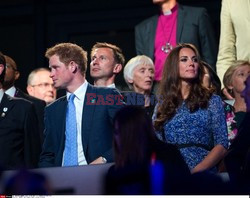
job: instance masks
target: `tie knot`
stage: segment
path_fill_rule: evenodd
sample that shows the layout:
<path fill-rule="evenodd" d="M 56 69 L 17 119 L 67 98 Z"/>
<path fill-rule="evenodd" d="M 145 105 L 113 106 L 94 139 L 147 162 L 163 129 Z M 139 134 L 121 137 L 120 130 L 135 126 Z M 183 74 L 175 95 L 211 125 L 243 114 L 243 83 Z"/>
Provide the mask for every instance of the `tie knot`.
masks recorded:
<path fill-rule="evenodd" d="M 70 94 L 70 95 L 68 100 L 72 102 L 74 99 L 75 98 L 75 94 Z"/>

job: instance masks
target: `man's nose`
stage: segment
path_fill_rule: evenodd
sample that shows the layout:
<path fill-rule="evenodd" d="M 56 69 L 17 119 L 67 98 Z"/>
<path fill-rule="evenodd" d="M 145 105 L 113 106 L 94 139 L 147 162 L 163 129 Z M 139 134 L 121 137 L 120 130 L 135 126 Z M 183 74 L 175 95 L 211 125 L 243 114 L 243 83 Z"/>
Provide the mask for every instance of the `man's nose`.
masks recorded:
<path fill-rule="evenodd" d="M 54 75 L 54 74 L 52 70 L 51 69 L 49 76 L 51 79 Z"/>
<path fill-rule="evenodd" d="M 93 59 L 91 63 L 94 64 L 96 64 L 98 62 L 99 58 L 98 59 L 97 57 Z"/>

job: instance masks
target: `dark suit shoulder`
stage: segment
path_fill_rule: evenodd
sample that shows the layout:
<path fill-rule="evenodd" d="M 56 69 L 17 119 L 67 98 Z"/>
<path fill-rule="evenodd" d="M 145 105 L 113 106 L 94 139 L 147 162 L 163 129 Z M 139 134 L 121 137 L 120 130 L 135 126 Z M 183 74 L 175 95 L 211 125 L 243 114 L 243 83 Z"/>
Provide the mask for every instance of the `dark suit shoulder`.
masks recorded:
<path fill-rule="evenodd" d="M 115 88 L 105 87 L 96 87 L 92 85 L 89 84 L 88 87 L 86 94 L 89 93 L 103 94 L 104 95 L 109 94 L 113 94 L 120 95 L 120 94 L 119 90 Z"/>
<path fill-rule="evenodd" d="M 27 99 L 28 100 L 34 103 L 39 104 L 46 106 L 46 102 L 42 100 L 29 95 L 26 96 L 28 96 Z"/>
<path fill-rule="evenodd" d="M 14 107 L 15 105 L 15 109 L 18 114 L 20 113 L 21 114 L 22 112 L 26 112 L 32 109 L 33 109 L 33 103 L 23 98 L 20 98 L 12 97 L 6 94 L 4 94 L 4 95 L 1 102 L 1 107 Z"/>
<path fill-rule="evenodd" d="M 67 99 L 66 95 L 64 96 L 63 96 L 57 99 L 53 102 L 47 105 L 46 107 L 47 111 L 49 109 L 53 109 L 59 106 L 61 106 L 59 105 L 66 103 L 64 102 L 68 100 Z"/>
<path fill-rule="evenodd" d="M 17 92 L 16 97 L 21 98 L 23 98 L 29 101 L 30 101 L 36 105 L 46 106 L 46 105 L 45 101 L 39 99 L 29 95 L 25 93 L 19 89 L 17 87 Z"/>
<path fill-rule="evenodd" d="M 136 30 L 138 28 L 139 29 L 144 27 L 145 26 L 151 25 L 151 23 L 158 20 L 158 15 L 154 15 L 144 20 L 135 26 Z"/>
<path fill-rule="evenodd" d="M 207 12 L 206 8 L 200 7 L 195 7 L 189 6 L 179 5 L 179 9 L 184 10 L 182 11 L 186 11 L 190 14 L 195 15 L 199 15 L 205 13 L 203 12 Z"/>
<path fill-rule="evenodd" d="M 14 102 L 15 104 L 27 106 L 32 106 L 32 102 L 24 98 L 22 98 L 12 97 L 6 94 L 7 99 L 11 102 Z"/>

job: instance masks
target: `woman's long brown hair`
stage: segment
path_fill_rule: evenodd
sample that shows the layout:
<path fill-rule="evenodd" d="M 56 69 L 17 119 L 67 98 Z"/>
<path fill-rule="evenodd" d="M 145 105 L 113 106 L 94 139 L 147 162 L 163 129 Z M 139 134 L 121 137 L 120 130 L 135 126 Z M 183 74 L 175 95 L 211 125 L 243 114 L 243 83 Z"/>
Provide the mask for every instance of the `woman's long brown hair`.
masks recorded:
<path fill-rule="evenodd" d="M 181 93 L 181 81 L 179 73 L 179 54 L 181 49 L 185 48 L 189 48 L 194 52 L 197 57 L 199 66 L 198 71 L 198 77 L 192 81 L 192 85 L 191 86 L 189 95 L 185 101 L 187 106 L 192 113 L 200 108 L 207 108 L 209 100 L 212 94 L 208 89 L 202 86 L 202 80 L 204 73 L 204 69 L 201 63 L 200 56 L 198 50 L 192 44 L 188 44 L 184 43 L 185 44 L 180 44 L 175 47 L 170 53 L 164 64 L 163 74 L 162 79 L 159 86 L 158 92 L 158 96 L 159 100 L 157 108 L 156 118 L 154 122 L 154 126 L 157 131 L 162 131 L 164 123 L 172 118 L 176 113 L 176 111 L 181 104 L 182 104 L 183 100 Z"/>

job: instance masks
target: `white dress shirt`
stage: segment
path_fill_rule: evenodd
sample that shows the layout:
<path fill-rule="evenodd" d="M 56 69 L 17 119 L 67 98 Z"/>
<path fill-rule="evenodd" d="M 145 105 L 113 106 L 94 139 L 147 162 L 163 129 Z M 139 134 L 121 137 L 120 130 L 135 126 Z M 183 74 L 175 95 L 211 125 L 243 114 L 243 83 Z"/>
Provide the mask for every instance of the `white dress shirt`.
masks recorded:
<path fill-rule="evenodd" d="M 82 138 L 82 114 L 84 106 L 84 101 L 88 84 L 88 83 L 85 79 L 85 82 L 74 92 L 75 96 L 74 103 L 76 111 L 77 130 L 77 142 L 78 160 L 78 165 L 87 165 L 87 162 L 83 151 Z M 67 92 L 67 100 L 72 93 Z M 64 159 L 65 158 L 63 157 L 62 164 L 63 166 Z M 64 156 L 64 154 L 62 155 Z"/>
<path fill-rule="evenodd" d="M 13 97 L 14 97 L 16 92 L 16 89 L 13 85 L 12 87 L 6 90 L 5 93 L 10 96 Z"/>
<path fill-rule="evenodd" d="M 111 88 L 116 88 L 116 87 L 114 83 L 111 84 L 106 87 Z"/>
<path fill-rule="evenodd" d="M 2 99 L 4 93 L 3 89 L 0 89 L 0 104 Z"/>

